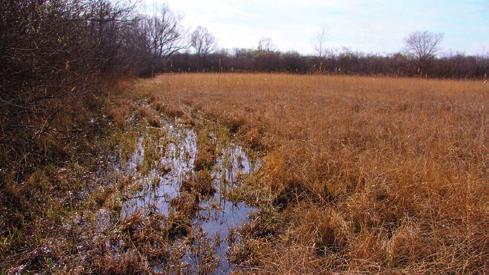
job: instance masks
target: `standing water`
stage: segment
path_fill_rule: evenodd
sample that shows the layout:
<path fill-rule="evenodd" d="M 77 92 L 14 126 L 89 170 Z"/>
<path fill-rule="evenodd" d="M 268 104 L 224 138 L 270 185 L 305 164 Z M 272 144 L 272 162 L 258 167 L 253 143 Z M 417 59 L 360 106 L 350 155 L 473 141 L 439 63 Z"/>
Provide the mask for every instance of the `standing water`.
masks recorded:
<path fill-rule="evenodd" d="M 121 219 L 126 219 L 137 212 L 144 213 L 155 210 L 167 217 L 172 210 L 171 201 L 179 197 L 182 184 L 195 176 L 195 161 L 197 154 L 197 138 L 195 132 L 191 129 L 169 123 L 165 123 L 162 130 L 166 131 L 166 135 L 159 140 L 158 149 L 163 157 L 158 160 L 158 164 L 144 175 L 136 169 L 141 166 L 145 160 L 144 135 L 138 139 L 135 151 L 129 160 L 124 172 L 133 178 L 134 182 L 142 186 L 140 190 L 128 198 L 123 204 L 121 212 Z M 229 192 L 238 184 L 241 176 L 253 173 L 253 165 L 245 151 L 241 147 L 230 144 L 225 146 L 212 168 L 212 184 L 216 191 L 212 196 L 201 198 L 198 204 L 198 211 L 192 216 L 192 232 L 200 232 L 209 243 L 215 242 L 214 251 L 218 263 L 213 273 L 220 274 L 227 274 L 231 272 L 232 266 L 226 256 L 228 245 L 226 240 L 233 230 L 238 228 L 248 221 L 250 215 L 255 209 L 243 202 L 231 202 L 228 198 Z M 191 272 L 198 272 L 200 259 L 198 253 L 192 253 L 193 249 L 189 248 L 183 259 L 187 264 Z M 198 242 L 191 245 L 198 246 Z"/>

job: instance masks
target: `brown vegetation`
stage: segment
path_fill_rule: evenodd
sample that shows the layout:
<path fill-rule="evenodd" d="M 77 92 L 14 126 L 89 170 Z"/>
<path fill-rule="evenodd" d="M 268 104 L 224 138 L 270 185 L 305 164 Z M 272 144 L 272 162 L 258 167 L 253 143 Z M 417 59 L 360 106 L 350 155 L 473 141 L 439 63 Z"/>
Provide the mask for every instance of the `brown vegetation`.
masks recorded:
<path fill-rule="evenodd" d="M 160 15 L 141 18 L 133 14 L 131 6 L 118 1 L 96 0 L 0 0 L 0 98 L 0 260 L 0 271 L 4 265 L 3 259 L 24 246 L 35 246 L 32 241 L 45 233 L 51 211 L 60 217 L 73 206 L 64 204 L 65 195 L 69 196 L 70 203 L 77 204 L 83 199 L 71 197 L 73 193 L 87 192 L 86 177 L 77 173 L 81 170 L 92 171 L 101 152 L 109 148 L 99 140 L 108 137 L 112 127 L 104 115 L 108 94 L 119 89 L 116 84 L 126 74 L 143 70 L 149 71 L 152 65 L 150 61 L 157 60 L 160 64 L 162 56 L 154 57 L 155 51 L 168 50 L 180 38 L 178 20 L 165 8 Z M 125 126 L 129 105 L 124 108 L 112 109 L 108 114 L 119 128 Z M 67 170 L 65 177 L 75 182 L 58 180 L 55 172 L 60 169 Z M 156 33 L 151 39 L 168 38 L 159 44 L 151 43 L 154 48 L 148 47 L 149 35 Z M 149 123 L 154 126 L 158 126 L 158 121 L 146 116 Z"/>
<path fill-rule="evenodd" d="M 155 259 L 165 259 L 170 271 L 181 269 L 182 249 L 167 246 L 188 232 L 200 199 L 215 192 L 211 170 L 225 141 L 232 139 L 264 158 L 259 174 L 241 178 L 248 183 L 230 191 L 228 195 L 233 202 L 250 201 L 262 210 L 242 231 L 243 241 L 232 249 L 232 257 L 245 271 L 292 273 L 333 271 L 480 272 L 488 270 L 489 255 L 488 120 L 489 93 L 487 85 L 478 82 L 411 79 L 249 74 L 165 75 L 149 80 L 129 81 L 116 86 L 127 75 L 152 76 L 158 72 L 179 71 L 236 71 L 388 75 L 486 79 L 489 67 L 488 58 L 460 55 L 436 59 L 436 51 L 441 38 L 424 33 L 415 33 L 412 45 L 432 44 L 431 49 L 415 58 L 402 54 L 383 56 L 346 52 L 335 55 L 304 56 L 297 53 L 280 53 L 269 38 L 261 39 L 258 48 L 216 52 L 216 40 L 204 27 L 198 27 L 188 42 L 180 19 L 165 6 L 154 16 L 138 15 L 132 7 L 108 0 L 0 0 L 0 228 L 0 272 L 97 272 L 114 273 L 153 272 L 150 266 Z M 137 169 L 145 175 L 158 165 L 164 150 L 158 150 L 163 116 L 176 119 L 197 131 L 198 149 L 193 178 L 181 186 L 181 196 L 171 202 L 178 215 L 135 216 L 100 233 L 97 216 L 119 216 L 124 192 L 140 190 L 143 186 L 127 176 L 113 176 L 109 171 L 114 162 L 126 163 L 135 150 L 143 129 L 149 136 L 144 139 L 145 159 Z M 206 271 L 212 271 L 212 248 L 205 251 Z M 117 252 L 109 240 L 124 240 Z M 195 53 L 183 52 L 193 46 Z"/>
<path fill-rule="evenodd" d="M 138 94 L 151 95 L 164 106 L 171 106 L 174 111 L 190 106 L 227 125 L 251 147 L 258 149 L 266 156 L 256 183 L 272 197 L 270 209 L 262 212 L 251 225 L 252 229 L 238 254 L 241 262 L 257 266 L 243 271 L 315 272 L 336 271 L 367 272 L 379 271 L 430 272 L 484 272 L 489 268 L 489 204 L 489 134 L 489 90 L 479 82 L 408 79 L 250 74 L 188 74 L 183 75 L 165 75 L 136 83 L 135 90 Z"/>

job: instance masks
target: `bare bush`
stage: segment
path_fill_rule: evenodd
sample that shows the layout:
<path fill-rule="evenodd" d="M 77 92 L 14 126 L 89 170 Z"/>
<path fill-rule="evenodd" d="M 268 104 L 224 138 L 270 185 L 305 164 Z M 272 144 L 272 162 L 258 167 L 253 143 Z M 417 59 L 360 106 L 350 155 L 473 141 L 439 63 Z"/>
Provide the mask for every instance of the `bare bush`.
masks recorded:
<path fill-rule="evenodd" d="M 2 111 L 0 115 L 0 159 L 2 180 L 8 174 L 19 179 L 37 165 L 61 159 L 64 154 L 63 141 L 70 132 L 88 122 L 87 114 L 83 110 L 97 108 L 97 98 L 102 95 L 100 87 L 102 77 L 118 72 L 124 67 L 119 55 L 121 47 L 121 29 L 125 28 L 126 18 L 130 12 L 130 7 L 117 6 L 108 1 L 74 0 L 28 1 L 2 0 L 0 12 L 0 75 L 1 79 L 0 94 L 0 106 Z"/>

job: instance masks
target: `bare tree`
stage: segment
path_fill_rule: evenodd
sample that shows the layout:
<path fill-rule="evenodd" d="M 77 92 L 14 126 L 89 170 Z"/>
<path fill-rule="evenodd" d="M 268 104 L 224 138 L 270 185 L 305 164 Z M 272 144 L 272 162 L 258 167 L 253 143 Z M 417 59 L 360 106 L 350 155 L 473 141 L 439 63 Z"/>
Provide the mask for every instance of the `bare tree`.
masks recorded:
<path fill-rule="evenodd" d="M 217 43 L 215 38 L 206 28 L 199 26 L 194 31 L 191 36 L 191 40 L 190 42 L 191 46 L 195 51 L 198 56 L 203 57 L 204 57 L 215 51 Z"/>
<path fill-rule="evenodd" d="M 270 52 L 277 51 L 277 46 L 273 43 L 272 39 L 267 37 L 264 37 L 260 39 L 258 43 L 258 51 Z"/>
<path fill-rule="evenodd" d="M 405 40 L 406 46 L 407 51 L 411 54 L 417 59 L 421 61 L 427 60 L 435 57 L 440 49 L 440 45 L 443 39 L 443 35 L 439 33 L 434 33 L 427 31 L 420 31 L 411 33 Z"/>
<path fill-rule="evenodd" d="M 141 21 L 143 25 L 142 27 L 147 36 L 148 42 L 148 46 L 151 51 L 156 57 L 165 58 L 170 56 L 180 50 L 184 48 L 182 44 L 183 34 L 180 24 L 180 19 L 171 12 L 165 5 L 161 10 L 160 14 L 155 16 L 145 18 Z"/>
<path fill-rule="evenodd" d="M 314 50 L 318 57 L 323 58 L 326 53 L 326 44 L 328 37 L 327 30 L 325 26 L 323 26 L 321 30 L 317 34 L 314 40 Z"/>
<path fill-rule="evenodd" d="M 318 32 L 314 40 L 313 39 L 314 46 L 314 50 L 318 58 L 317 71 L 322 72 L 324 71 L 324 59 L 327 50 L 325 46 L 326 46 L 326 42 L 328 38 L 327 31 L 325 26 L 323 26 L 320 31 L 321 32 Z"/>

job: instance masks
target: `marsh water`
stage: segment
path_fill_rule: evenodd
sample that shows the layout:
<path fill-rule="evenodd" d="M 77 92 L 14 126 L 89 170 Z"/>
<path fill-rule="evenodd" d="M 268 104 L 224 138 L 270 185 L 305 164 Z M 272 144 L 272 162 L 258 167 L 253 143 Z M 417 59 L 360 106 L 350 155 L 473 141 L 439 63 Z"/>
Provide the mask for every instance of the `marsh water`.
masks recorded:
<path fill-rule="evenodd" d="M 123 204 L 120 219 L 124 220 L 136 213 L 147 213 L 154 210 L 167 217 L 174 210 L 171 202 L 180 196 L 182 185 L 195 176 L 195 163 L 198 151 L 196 132 L 191 128 L 172 123 L 165 122 L 161 129 L 165 134 L 157 143 L 154 149 L 160 152 L 161 158 L 157 160 L 158 164 L 142 175 L 138 170 L 145 160 L 145 134 L 137 140 L 136 149 L 129 159 L 126 166 L 122 168 L 123 172 L 130 176 L 132 180 L 141 186 L 140 190 L 131 194 Z M 227 274 L 231 272 L 232 265 L 227 258 L 228 244 L 227 240 L 234 231 L 247 222 L 250 216 L 257 209 L 242 202 L 233 202 L 229 200 L 227 195 L 239 182 L 240 178 L 253 172 L 257 167 L 242 147 L 230 143 L 225 145 L 218 155 L 211 171 L 212 186 L 215 191 L 212 195 L 202 197 L 198 202 L 198 210 L 191 217 L 192 232 L 199 232 L 208 243 L 212 243 L 214 254 L 218 261 L 214 274 Z M 199 272 L 200 254 L 191 252 L 197 250 L 189 247 L 182 260 L 186 263 L 190 272 L 194 273 Z M 201 243 L 195 242 L 190 246 L 199 246 Z"/>

